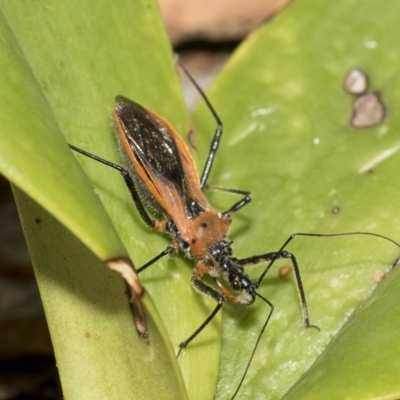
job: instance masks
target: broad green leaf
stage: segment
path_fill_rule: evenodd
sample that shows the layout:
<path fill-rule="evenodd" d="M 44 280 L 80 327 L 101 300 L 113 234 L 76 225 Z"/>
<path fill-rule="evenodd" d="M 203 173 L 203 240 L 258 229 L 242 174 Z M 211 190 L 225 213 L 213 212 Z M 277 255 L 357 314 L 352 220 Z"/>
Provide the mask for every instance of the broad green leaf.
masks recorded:
<path fill-rule="evenodd" d="M 235 256 L 239 258 L 278 250 L 292 232 L 331 233 L 357 231 L 376 232 L 400 241 L 400 230 L 397 199 L 400 193 L 398 174 L 400 139 L 400 98 L 398 28 L 399 5 L 395 2 L 345 0 L 329 2 L 295 1 L 270 23 L 249 37 L 234 54 L 210 91 L 211 101 L 224 123 L 224 136 L 209 183 L 252 191 L 253 202 L 235 215 L 229 238 L 234 241 Z M 288 398 L 372 399 L 398 397 L 399 387 L 397 354 L 400 350 L 399 312 L 389 299 L 397 297 L 398 276 L 390 277 L 391 284 L 385 284 L 365 306 L 365 311 L 357 313 L 346 331 L 337 333 L 356 309 L 368 299 L 375 287 L 374 276 L 376 270 L 387 272 L 399 254 L 399 248 L 382 239 L 364 236 L 347 236 L 338 238 L 296 238 L 287 249 L 296 255 L 300 268 L 312 323 L 320 326 L 320 330 L 303 328 L 300 307 L 293 275 L 284 280 L 278 278 L 278 266 L 290 265 L 289 261 L 277 262 L 262 283 L 258 291 L 275 305 L 275 310 L 237 399 L 280 399 L 295 384 Z M 230 399 L 240 380 L 259 332 L 270 309 L 258 299 L 251 307 L 224 304 L 222 357 L 217 399 Z M 368 73 L 370 92 L 379 91 L 387 111 L 384 121 L 375 127 L 355 130 L 349 123 L 355 97 L 344 92 L 343 83 L 348 72 L 357 66 Z M 210 134 L 216 126 L 209 112 L 203 105 L 195 112 L 196 144 L 202 156 L 208 151 Z M 210 193 L 209 197 L 218 210 L 227 209 L 236 199 L 220 193 Z M 255 282 L 265 267 L 260 265 L 247 271 Z M 318 357 L 336 335 L 335 342 L 326 354 Z M 371 311 L 375 304 L 379 304 L 381 314 Z M 363 327 L 385 327 L 367 331 Z M 380 351 L 371 351 L 377 343 Z M 317 359 L 315 366 L 302 376 Z"/>
<path fill-rule="evenodd" d="M 194 292 L 190 285 L 191 265 L 180 260 L 162 260 L 143 274 L 143 283 L 149 295 L 154 295 L 155 305 L 167 330 L 169 339 L 165 335 L 148 294 L 144 298 L 151 333 L 154 324 L 161 330 L 162 338 L 152 332 L 149 347 L 145 349 L 134 331 L 121 280 L 109 272 L 103 263 L 96 262 L 89 250 L 102 260 L 129 255 L 137 267 L 164 249 L 169 241 L 146 228 L 137 214 L 129 193 L 118 173 L 70 151 L 65 140 L 111 161 L 121 163 L 113 135 L 110 116 L 115 95 L 122 94 L 163 115 L 184 135 L 187 130 L 188 122 L 170 48 L 154 1 L 117 1 L 112 3 L 47 1 L 38 3 L 18 1 L 1 1 L 1 80 L 2 88 L 0 168 L 5 176 L 39 205 L 33 203 L 16 190 L 31 253 L 33 259 L 57 357 L 65 398 L 127 398 L 126 393 L 136 393 L 137 398 L 186 398 L 174 357 L 178 343 L 190 335 L 205 318 L 213 304 Z M 217 318 L 192 348 L 183 352 L 179 361 L 190 398 L 203 399 L 212 397 L 217 376 L 219 347 L 218 322 Z M 89 249 L 80 248 L 72 236 L 46 213 L 43 208 L 58 220 Z M 59 321 L 76 320 L 67 330 Z M 98 330 L 104 341 L 89 340 Z M 91 181 L 97 196 L 79 166 L 77 158 Z M 82 385 L 74 380 L 81 375 L 88 384 Z M 47 222 L 37 227 L 34 219 Z M 149 357 L 154 362 L 146 372 Z M 118 310 L 115 316 L 110 318 L 110 310 Z M 108 374 L 110 367 L 119 373 Z"/>
<path fill-rule="evenodd" d="M 148 342 L 138 337 L 131 319 L 123 282 L 118 275 L 106 269 L 104 264 L 58 221 L 21 191 L 13 189 L 30 250 L 40 248 L 34 255 L 35 270 L 49 325 L 61 380 L 64 399 L 127 398 L 163 398 L 179 399 L 184 398 L 184 390 L 176 380 L 177 368 L 165 344 L 165 331 L 162 338 L 154 326 L 153 319 L 147 318 L 150 338 Z M 155 319 L 155 311 L 147 301 L 146 303 L 151 315 Z"/>
<path fill-rule="evenodd" d="M 319 399 L 321 393 L 332 393 L 332 398 L 356 398 L 360 399 L 393 398 L 399 398 L 400 392 L 397 379 L 400 368 L 400 362 L 397 356 L 398 336 L 392 318 L 396 321 L 400 312 L 400 302 L 398 286 L 400 269 L 395 269 L 382 283 L 361 308 L 357 310 L 354 319 L 350 319 L 337 336 L 299 382 L 289 391 L 285 399 Z M 337 390 L 338 383 L 345 389 Z"/>

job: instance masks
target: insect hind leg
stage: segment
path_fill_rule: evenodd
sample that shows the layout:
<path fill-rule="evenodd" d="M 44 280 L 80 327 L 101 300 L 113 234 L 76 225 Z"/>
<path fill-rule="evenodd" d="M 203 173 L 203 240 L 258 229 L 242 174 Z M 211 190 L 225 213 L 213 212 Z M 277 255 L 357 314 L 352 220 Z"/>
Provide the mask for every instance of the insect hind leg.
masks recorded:
<path fill-rule="evenodd" d="M 130 175 L 128 170 L 121 166 L 104 159 L 86 151 L 77 147 L 73 145 L 69 144 L 69 147 L 76 152 L 77 152 L 102 164 L 112 168 L 119 171 L 130 193 L 142 220 L 150 227 L 155 228 L 156 223 L 148 214 L 138 193 L 136 187 L 132 178 Z"/>
<path fill-rule="evenodd" d="M 215 156 L 217 152 L 223 131 L 223 125 L 221 120 L 208 98 L 204 92 L 188 71 L 178 60 L 177 63 L 182 70 L 195 87 L 206 104 L 208 108 L 213 116 L 217 124 L 212 142 L 210 148 L 209 152 L 200 180 L 200 186 L 202 190 L 205 186 L 208 178 L 211 171 Z"/>

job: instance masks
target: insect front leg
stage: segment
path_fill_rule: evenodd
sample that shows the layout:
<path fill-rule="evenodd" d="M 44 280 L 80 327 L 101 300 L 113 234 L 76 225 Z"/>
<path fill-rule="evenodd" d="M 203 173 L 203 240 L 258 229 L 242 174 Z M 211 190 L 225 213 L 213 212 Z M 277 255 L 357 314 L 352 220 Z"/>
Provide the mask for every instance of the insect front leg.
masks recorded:
<path fill-rule="evenodd" d="M 320 233 L 307 233 L 299 232 L 291 234 L 278 251 L 264 254 L 264 255 L 255 256 L 240 260 L 238 262 L 241 266 L 245 267 L 269 261 L 269 263 L 256 284 L 258 288 L 265 276 L 276 260 L 280 258 L 289 258 L 291 259 L 295 274 L 296 283 L 302 309 L 303 319 L 303 323 L 305 327 L 313 327 L 319 329 L 319 327 L 315 325 L 311 325 L 309 321 L 308 308 L 306 300 L 299 267 L 296 259 L 294 255 L 284 250 L 292 240 L 299 236 L 324 238 L 359 235 L 372 236 L 388 241 L 400 248 L 400 244 L 386 236 L 371 232 L 353 231 L 355 232 L 345 232 L 328 234 Z"/>
<path fill-rule="evenodd" d="M 208 267 L 203 264 L 197 264 L 194 271 L 192 275 L 191 282 L 194 288 L 201 293 L 211 298 L 217 302 L 217 306 L 215 308 L 208 316 L 202 324 L 196 330 L 196 331 L 185 340 L 179 344 L 179 350 L 177 356 L 178 358 L 183 348 L 186 348 L 189 343 L 208 325 L 218 312 L 221 308 L 223 304 L 226 299 L 224 295 L 201 280 L 201 277 L 208 271 Z"/>
<path fill-rule="evenodd" d="M 319 327 L 315 325 L 310 324 L 308 309 L 303 285 L 299 268 L 296 258 L 293 254 L 285 250 L 281 250 L 277 252 L 272 252 L 247 258 L 246 259 L 238 260 L 238 264 L 244 267 L 255 265 L 266 262 L 270 262 L 257 283 L 257 287 L 259 286 L 262 280 L 277 259 L 290 259 L 292 263 L 295 274 L 296 284 L 300 301 L 302 311 L 303 319 L 303 323 L 306 328 L 312 327 L 319 329 Z"/>

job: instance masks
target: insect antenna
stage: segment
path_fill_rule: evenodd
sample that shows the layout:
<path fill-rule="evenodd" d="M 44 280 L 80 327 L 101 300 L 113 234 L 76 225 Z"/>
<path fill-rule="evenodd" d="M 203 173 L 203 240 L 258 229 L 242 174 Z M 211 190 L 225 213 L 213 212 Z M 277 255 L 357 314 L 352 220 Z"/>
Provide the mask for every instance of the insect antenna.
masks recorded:
<path fill-rule="evenodd" d="M 268 300 L 259 294 L 260 293 L 255 292 L 255 295 L 269 305 L 270 309 L 270 311 L 264 323 L 255 343 L 252 351 L 241 378 L 239 383 L 232 397 L 231 396 L 231 400 L 234 400 L 240 389 L 246 377 L 251 364 L 253 360 L 255 354 L 260 343 L 262 337 L 271 317 L 274 310 L 274 305 Z"/>

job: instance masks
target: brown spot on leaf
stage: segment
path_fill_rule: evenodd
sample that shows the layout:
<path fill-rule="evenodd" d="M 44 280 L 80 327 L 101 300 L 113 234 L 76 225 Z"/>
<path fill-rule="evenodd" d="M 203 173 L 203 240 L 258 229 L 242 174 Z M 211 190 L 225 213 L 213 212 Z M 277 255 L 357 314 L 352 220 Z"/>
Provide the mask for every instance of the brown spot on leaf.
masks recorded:
<path fill-rule="evenodd" d="M 378 93 L 368 93 L 357 98 L 353 105 L 353 115 L 351 119 L 351 125 L 356 128 L 365 128 L 374 126 L 382 122 L 385 116 L 385 108 L 382 102 Z"/>
<path fill-rule="evenodd" d="M 382 270 L 378 269 L 376 270 L 375 271 L 373 277 L 374 283 L 380 283 L 383 279 L 383 274 Z"/>
<path fill-rule="evenodd" d="M 347 75 L 344 82 L 343 86 L 345 91 L 350 94 L 357 95 L 363 94 L 367 91 L 369 83 L 368 77 L 366 73 L 360 69 L 354 67 Z"/>
<path fill-rule="evenodd" d="M 278 276 L 280 280 L 286 279 L 289 274 L 293 271 L 293 267 L 289 266 L 283 266 L 279 268 Z"/>

